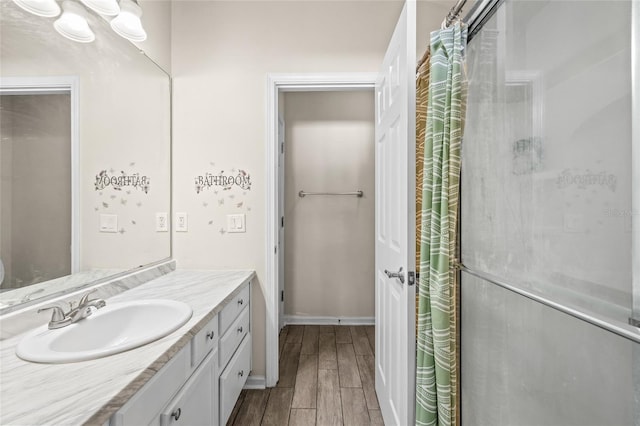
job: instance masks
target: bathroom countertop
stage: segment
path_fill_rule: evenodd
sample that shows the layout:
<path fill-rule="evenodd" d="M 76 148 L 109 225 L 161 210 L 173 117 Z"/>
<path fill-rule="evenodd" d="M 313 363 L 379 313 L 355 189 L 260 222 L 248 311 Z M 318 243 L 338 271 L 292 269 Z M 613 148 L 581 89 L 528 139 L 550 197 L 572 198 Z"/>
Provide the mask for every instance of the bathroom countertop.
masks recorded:
<path fill-rule="evenodd" d="M 178 330 L 163 338 L 144 346 L 100 359 L 66 364 L 41 364 L 24 361 L 15 355 L 15 348 L 24 334 L 0 341 L 0 425 L 85 424 L 102 425 L 138 391 L 142 386 L 201 330 L 213 316 L 219 312 L 226 301 L 231 300 L 239 291 L 243 284 L 255 276 L 254 271 L 200 271 L 178 270 L 107 299 L 107 303 L 142 299 L 163 298 L 185 302 L 193 308 L 193 314 L 190 320 Z"/>

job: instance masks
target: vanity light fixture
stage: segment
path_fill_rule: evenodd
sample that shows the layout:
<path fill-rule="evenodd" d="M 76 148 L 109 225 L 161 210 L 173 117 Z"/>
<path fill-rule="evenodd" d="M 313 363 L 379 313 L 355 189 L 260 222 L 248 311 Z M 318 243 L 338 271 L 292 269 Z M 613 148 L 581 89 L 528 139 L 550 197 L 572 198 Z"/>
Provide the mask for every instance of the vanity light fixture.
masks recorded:
<path fill-rule="evenodd" d="M 61 10 L 55 0 L 13 0 L 15 4 L 24 10 L 35 15 L 43 17 L 55 17 L 59 15 Z"/>
<path fill-rule="evenodd" d="M 139 5 L 132 0 L 120 0 L 120 14 L 111 21 L 111 28 L 119 35 L 133 42 L 140 42 L 146 40 L 147 35 L 142 26 L 140 18 L 142 15 L 142 11 Z"/>
<path fill-rule="evenodd" d="M 77 42 L 86 43 L 93 42 L 95 39 L 95 35 L 89 26 L 85 15 L 86 11 L 81 5 L 70 0 L 64 0 L 62 4 L 63 13 L 53 24 L 57 32 L 69 39 Z"/>
<path fill-rule="evenodd" d="M 56 0 L 12 0 L 16 5 L 28 12 L 41 17 L 55 17 L 60 16 L 53 24 L 56 31 L 65 37 L 76 42 L 89 43 L 95 41 L 95 36 L 87 21 L 87 10 L 78 3 L 71 0 L 63 0 L 62 5 L 62 15 L 60 15 L 61 9 Z M 111 28 L 120 36 L 133 42 L 141 42 L 147 39 L 147 35 L 141 23 L 142 9 L 138 4 L 137 0 L 118 0 L 103 0 L 79 0 L 86 8 L 97 13 L 106 20 L 111 16 L 115 16 L 110 23 Z"/>
<path fill-rule="evenodd" d="M 109 16 L 117 16 L 120 12 L 120 8 L 116 0 L 80 0 L 85 6 L 94 11 L 102 15 Z"/>

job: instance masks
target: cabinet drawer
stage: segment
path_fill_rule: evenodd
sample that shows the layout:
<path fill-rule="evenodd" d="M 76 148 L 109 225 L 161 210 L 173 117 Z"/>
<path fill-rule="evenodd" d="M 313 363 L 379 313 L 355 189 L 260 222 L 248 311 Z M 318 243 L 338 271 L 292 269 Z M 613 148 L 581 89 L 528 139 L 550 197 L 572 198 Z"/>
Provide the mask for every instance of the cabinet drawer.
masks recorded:
<path fill-rule="evenodd" d="M 177 390 L 180 384 L 186 380 L 191 370 L 190 365 L 190 346 L 188 345 L 181 350 L 161 369 L 116 413 L 113 415 L 110 426 L 146 425 L 154 419 L 171 398 Z"/>
<path fill-rule="evenodd" d="M 220 425 L 225 425 L 231 413 L 250 372 L 251 362 L 251 334 L 247 333 L 235 354 L 221 375 L 219 384 L 220 402 L 219 410 L 220 412 Z"/>
<path fill-rule="evenodd" d="M 249 307 L 245 307 L 245 308 L 235 321 L 229 328 L 220 340 L 219 352 L 220 360 L 220 366 L 224 367 L 227 363 L 244 337 L 249 331 L 250 316 Z"/>
<path fill-rule="evenodd" d="M 229 327 L 246 306 L 248 306 L 250 301 L 250 285 L 247 285 L 244 289 L 239 292 L 225 307 L 219 314 L 219 319 L 220 323 L 219 327 L 220 335 L 223 335 Z"/>
<path fill-rule="evenodd" d="M 191 342 L 191 366 L 196 367 L 212 349 L 217 346 L 219 336 L 218 333 L 218 317 L 217 315 L 207 323 L 207 325 L 199 332 L 198 332 Z"/>
<path fill-rule="evenodd" d="M 178 393 L 163 411 L 160 417 L 161 422 L 161 426 L 180 425 L 213 425 L 213 377 L 212 377 L 215 352 L 209 355 L 195 371 L 191 377 Z"/>

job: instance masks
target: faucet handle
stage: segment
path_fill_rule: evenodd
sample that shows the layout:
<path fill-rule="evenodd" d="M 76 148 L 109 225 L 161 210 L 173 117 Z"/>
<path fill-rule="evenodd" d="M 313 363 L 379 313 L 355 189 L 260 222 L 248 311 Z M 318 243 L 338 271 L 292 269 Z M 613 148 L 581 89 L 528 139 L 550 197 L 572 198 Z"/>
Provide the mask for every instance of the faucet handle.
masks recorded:
<path fill-rule="evenodd" d="M 91 294 L 97 291 L 97 290 L 98 289 L 94 288 L 85 293 L 81 298 L 79 302 L 78 307 L 79 308 L 88 303 L 90 294 Z"/>
<path fill-rule="evenodd" d="M 40 313 L 44 311 L 51 310 L 53 311 L 51 319 L 51 323 L 52 322 L 62 321 L 66 319 L 64 311 L 59 307 L 57 306 L 49 306 L 51 307 L 46 307 L 38 309 L 37 313 Z"/>

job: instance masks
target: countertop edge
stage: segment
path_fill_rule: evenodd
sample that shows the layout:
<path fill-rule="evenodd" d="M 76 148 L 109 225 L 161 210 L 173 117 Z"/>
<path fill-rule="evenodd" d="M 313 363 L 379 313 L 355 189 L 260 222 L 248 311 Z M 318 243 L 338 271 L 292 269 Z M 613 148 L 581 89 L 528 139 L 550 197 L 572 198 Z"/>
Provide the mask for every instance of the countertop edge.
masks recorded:
<path fill-rule="evenodd" d="M 126 386 L 114 397 L 82 424 L 89 425 L 103 425 L 139 391 L 154 377 L 156 373 L 162 369 L 172 358 L 176 354 L 185 347 L 198 332 L 203 329 L 208 322 L 223 309 L 223 307 L 245 287 L 256 275 L 255 271 L 247 271 L 249 274 L 224 300 L 214 307 L 195 324 L 181 335 L 173 345 L 151 363 L 147 368 L 142 371 Z"/>

